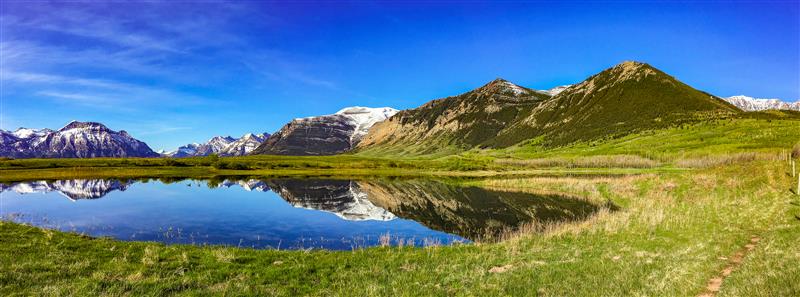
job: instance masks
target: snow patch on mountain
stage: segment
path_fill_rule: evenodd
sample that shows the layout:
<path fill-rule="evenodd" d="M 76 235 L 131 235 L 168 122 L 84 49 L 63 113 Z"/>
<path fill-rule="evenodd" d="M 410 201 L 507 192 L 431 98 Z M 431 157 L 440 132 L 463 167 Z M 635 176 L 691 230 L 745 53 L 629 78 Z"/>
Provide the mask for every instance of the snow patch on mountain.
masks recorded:
<path fill-rule="evenodd" d="M 518 96 L 521 95 L 526 94 L 529 92 L 528 91 L 521 87 L 517 85 L 507 81 L 502 81 L 501 84 L 505 89 L 506 90 L 511 92 Z"/>
<path fill-rule="evenodd" d="M 38 129 L 24 128 L 20 128 L 15 131 L 12 134 L 17 137 L 23 139 L 33 137 L 40 137 L 50 133 L 54 132 L 53 130 L 49 129 Z"/>
<path fill-rule="evenodd" d="M 356 128 L 353 132 L 350 138 L 351 140 L 351 145 L 357 143 L 362 137 L 366 135 L 371 127 L 375 124 L 383 121 L 396 114 L 399 110 L 388 107 L 374 108 L 355 106 L 345 108 L 337 112 L 336 114 L 345 116 L 351 119 Z"/>
<path fill-rule="evenodd" d="M 561 85 L 563 86 L 559 86 L 546 90 L 537 90 L 537 92 L 550 95 L 550 96 L 554 96 L 557 95 L 562 92 L 568 88 L 572 86 L 573 85 Z"/>

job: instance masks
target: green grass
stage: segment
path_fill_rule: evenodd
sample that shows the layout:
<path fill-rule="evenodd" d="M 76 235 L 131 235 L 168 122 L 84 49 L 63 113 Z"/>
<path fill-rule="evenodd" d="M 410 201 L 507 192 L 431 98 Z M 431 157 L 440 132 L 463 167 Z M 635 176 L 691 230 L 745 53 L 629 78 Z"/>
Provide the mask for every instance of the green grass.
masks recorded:
<path fill-rule="evenodd" d="M 509 157 L 522 159 L 556 157 L 582 157 L 600 155 L 635 155 L 666 162 L 687 158 L 747 152 L 787 152 L 793 145 L 800 142 L 800 119 L 795 118 L 781 119 L 746 119 L 728 119 L 685 125 L 664 129 L 650 130 L 617 138 L 575 143 L 567 146 L 553 148 L 544 146 L 536 139 L 504 150 L 490 151 L 490 155 L 497 157 Z"/>
<path fill-rule="evenodd" d="M 696 170 L 623 177 L 571 178 L 525 177 L 469 181 L 469 184 L 491 188 L 539 193 L 563 193 L 599 202 L 611 201 L 621 208 L 614 212 L 602 212 L 586 221 L 553 226 L 543 233 L 521 232 L 500 243 L 437 247 L 372 248 L 353 251 L 286 251 L 241 249 L 230 247 L 204 247 L 96 239 L 9 223 L 0 223 L 0 295 L 263 295 L 368 296 L 471 295 L 616 296 L 624 295 L 683 296 L 697 295 L 727 262 L 719 257 L 728 257 L 742 247 L 754 233 L 763 240 L 724 284 L 720 294 L 734 296 L 793 296 L 800 292 L 798 260 L 800 236 L 798 197 L 787 191 L 796 180 L 788 176 L 786 161 L 758 161 Z M 491 273 L 489 269 L 509 265 L 504 273 Z"/>

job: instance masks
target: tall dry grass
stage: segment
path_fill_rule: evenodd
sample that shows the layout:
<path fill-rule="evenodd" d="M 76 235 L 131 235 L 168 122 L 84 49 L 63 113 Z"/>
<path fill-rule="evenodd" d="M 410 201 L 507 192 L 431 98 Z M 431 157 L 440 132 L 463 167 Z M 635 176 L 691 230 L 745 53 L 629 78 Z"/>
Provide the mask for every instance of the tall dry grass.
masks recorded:
<path fill-rule="evenodd" d="M 571 158 L 559 157 L 528 159 L 501 159 L 495 160 L 495 163 L 505 166 L 537 168 L 560 167 L 567 168 L 653 168 L 661 165 L 660 162 L 636 155 L 600 155 L 596 156 L 580 157 Z"/>
<path fill-rule="evenodd" d="M 777 153 L 749 152 L 740 153 L 704 156 L 700 157 L 683 159 L 679 159 L 674 162 L 675 166 L 686 168 L 707 168 L 726 165 L 732 165 L 755 161 L 766 161 L 785 160 L 785 155 Z"/>

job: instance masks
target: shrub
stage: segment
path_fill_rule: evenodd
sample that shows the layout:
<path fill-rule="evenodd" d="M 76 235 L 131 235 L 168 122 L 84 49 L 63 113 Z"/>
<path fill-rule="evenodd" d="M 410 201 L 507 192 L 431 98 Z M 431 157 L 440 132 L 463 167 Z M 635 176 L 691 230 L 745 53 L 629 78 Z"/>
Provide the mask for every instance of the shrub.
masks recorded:
<path fill-rule="evenodd" d="M 215 163 L 214 163 L 213 167 L 217 169 L 223 169 L 242 170 L 247 170 L 251 168 L 247 165 L 247 164 L 239 162 L 233 162 L 219 161 Z"/>
<path fill-rule="evenodd" d="M 229 165 L 228 162 L 223 161 L 219 161 L 213 164 L 213 166 L 214 168 L 219 169 L 227 169 Z"/>
<path fill-rule="evenodd" d="M 247 165 L 247 164 L 239 162 L 233 162 L 229 164 L 229 169 L 240 170 L 247 170 L 251 168 Z"/>

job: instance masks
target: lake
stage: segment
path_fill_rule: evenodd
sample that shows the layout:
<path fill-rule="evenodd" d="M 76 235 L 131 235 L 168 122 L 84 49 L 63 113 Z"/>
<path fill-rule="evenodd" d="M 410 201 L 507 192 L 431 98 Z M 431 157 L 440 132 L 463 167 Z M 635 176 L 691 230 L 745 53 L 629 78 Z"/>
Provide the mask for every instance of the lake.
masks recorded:
<path fill-rule="evenodd" d="M 398 179 L 382 178 L 358 180 L 328 179 L 271 179 L 227 178 L 214 180 L 148 179 L 131 180 L 99 179 L 36 181 L 0 184 L 0 215 L 3 219 L 58 230 L 76 232 L 96 237 L 107 236 L 122 240 L 155 241 L 171 244 L 226 245 L 253 248 L 346 250 L 379 245 L 446 245 L 491 239 L 504 232 L 532 222 L 543 224 L 585 220 L 601 207 L 574 197 L 496 191 L 475 187 L 466 187 L 431 179 Z"/>

